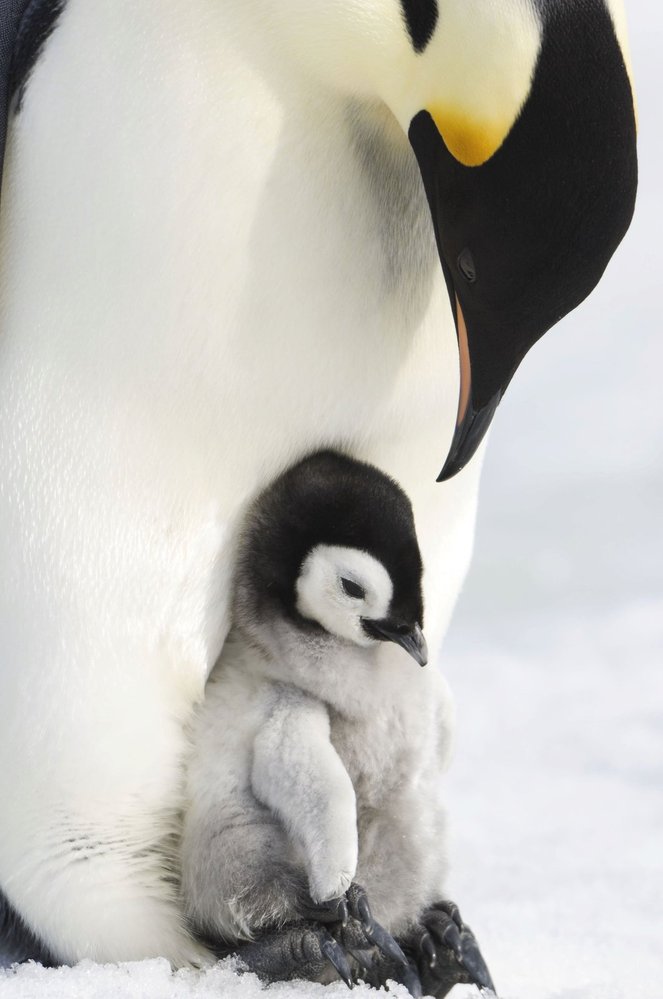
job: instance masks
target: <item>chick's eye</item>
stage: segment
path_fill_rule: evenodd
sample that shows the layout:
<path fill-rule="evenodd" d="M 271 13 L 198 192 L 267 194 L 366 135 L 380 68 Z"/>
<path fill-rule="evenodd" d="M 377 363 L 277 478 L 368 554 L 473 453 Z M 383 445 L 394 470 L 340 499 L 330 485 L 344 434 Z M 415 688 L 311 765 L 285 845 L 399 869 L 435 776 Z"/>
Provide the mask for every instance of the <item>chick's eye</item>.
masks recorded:
<path fill-rule="evenodd" d="M 359 585 L 353 581 L 342 577 L 340 580 L 342 588 L 347 595 L 354 598 L 361 599 L 365 598 L 366 594 L 364 589 Z"/>

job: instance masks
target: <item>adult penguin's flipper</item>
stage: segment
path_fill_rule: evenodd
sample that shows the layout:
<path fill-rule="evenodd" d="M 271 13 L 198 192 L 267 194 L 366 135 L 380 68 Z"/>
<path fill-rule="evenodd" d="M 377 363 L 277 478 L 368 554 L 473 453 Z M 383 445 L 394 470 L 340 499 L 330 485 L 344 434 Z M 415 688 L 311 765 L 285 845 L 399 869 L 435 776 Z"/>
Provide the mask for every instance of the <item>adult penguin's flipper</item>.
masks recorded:
<path fill-rule="evenodd" d="M 21 92 L 33 67 L 67 0 L 0 0 L 0 187 L 1 182 L 8 125 L 11 111 L 20 100 Z"/>

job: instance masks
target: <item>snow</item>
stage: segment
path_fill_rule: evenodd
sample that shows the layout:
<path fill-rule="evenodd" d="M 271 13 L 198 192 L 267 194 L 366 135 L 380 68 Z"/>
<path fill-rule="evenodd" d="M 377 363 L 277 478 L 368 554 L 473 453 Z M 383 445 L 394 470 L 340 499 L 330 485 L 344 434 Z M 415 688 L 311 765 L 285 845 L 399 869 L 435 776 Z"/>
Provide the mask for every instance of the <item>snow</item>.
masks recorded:
<path fill-rule="evenodd" d="M 266 987 L 252 974 L 237 974 L 232 958 L 203 973 L 183 970 L 173 974 L 166 959 L 155 959 L 149 961 L 101 966 L 85 960 L 74 968 L 46 969 L 31 963 L 14 972 L 0 973 L 0 999 L 41 999 L 46 996 L 55 999 L 305 999 L 348 999 L 348 989 L 341 983 L 325 986 L 302 981 L 274 984 Z M 353 988 L 352 999 L 375 999 L 377 993 L 364 984 Z M 401 985 L 392 982 L 389 995 L 397 999 L 410 999 L 409 992 Z"/>
<path fill-rule="evenodd" d="M 0 978 L 0 999 L 41 999 L 45 996 L 61 999 L 150 999 L 254 999 L 324 999 L 347 999 L 348 990 L 341 982 L 327 987 L 306 982 L 277 983 L 266 989 L 253 974 L 238 975 L 234 969 L 234 962 L 231 958 L 204 973 L 183 970 L 173 974 L 166 959 L 155 959 L 149 961 L 100 966 L 86 960 L 75 967 L 47 970 L 32 963 Z M 353 990 L 353 998 L 375 997 L 376 993 L 364 985 Z M 403 986 L 394 984 L 392 993 L 396 999 L 410 999 Z"/>
<path fill-rule="evenodd" d="M 500 622 L 490 626 L 477 642 L 450 643 L 451 676 L 459 707 L 457 753 L 450 779 L 450 808 L 455 836 L 455 865 L 450 887 L 477 934 L 501 995 L 522 999 L 660 999 L 663 991 L 663 713 L 660 672 L 663 643 L 663 598 L 616 607 L 607 619 L 601 612 L 562 619 L 545 614 L 508 622 L 516 635 L 492 642 L 500 633 Z"/>
<path fill-rule="evenodd" d="M 632 0 L 629 8 L 632 48 L 639 96 L 641 190 L 636 219 L 597 293 L 537 346 L 514 381 L 496 419 L 485 466 L 474 564 L 443 654 L 442 664 L 458 703 L 457 753 L 446 782 L 453 841 L 451 893 L 478 935 L 502 999 L 660 999 L 663 994 L 663 536 L 663 407 L 661 400 L 663 338 L 655 304 L 659 298 L 662 146 L 658 68 L 663 32 L 663 9 L 651 0 Z M 87 961 L 72 969 L 45 970 L 34 965 L 0 972 L 0 999 L 253 999 L 265 990 L 253 975 L 237 976 L 231 960 L 205 973 L 171 972 L 163 960 L 99 968 Z M 323 996 L 323 988 L 306 982 L 270 986 L 271 999 Z M 325 999 L 347 995 L 340 983 L 324 990 Z M 474 989 L 457 987 L 452 999 L 476 997 Z M 354 997 L 376 995 L 360 986 Z"/>

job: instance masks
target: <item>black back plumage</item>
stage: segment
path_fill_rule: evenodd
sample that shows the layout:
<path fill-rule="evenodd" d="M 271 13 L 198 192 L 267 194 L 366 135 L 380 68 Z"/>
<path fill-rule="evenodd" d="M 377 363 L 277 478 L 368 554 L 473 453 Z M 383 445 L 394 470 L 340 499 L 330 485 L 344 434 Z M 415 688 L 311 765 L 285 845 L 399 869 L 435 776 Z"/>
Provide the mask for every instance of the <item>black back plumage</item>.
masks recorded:
<path fill-rule="evenodd" d="M 422 561 L 417 541 L 411 502 L 397 483 L 375 467 L 330 450 L 310 455 L 283 473 L 254 502 L 247 517 L 240 554 L 240 572 L 247 575 L 261 615 L 271 603 L 289 617 L 298 617 L 295 607 L 295 584 L 306 555 L 318 544 L 345 546 L 366 551 L 380 561 L 388 571 L 394 587 L 390 616 L 406 622 L 423 624 L 423 602 L 421 589 Z"/>

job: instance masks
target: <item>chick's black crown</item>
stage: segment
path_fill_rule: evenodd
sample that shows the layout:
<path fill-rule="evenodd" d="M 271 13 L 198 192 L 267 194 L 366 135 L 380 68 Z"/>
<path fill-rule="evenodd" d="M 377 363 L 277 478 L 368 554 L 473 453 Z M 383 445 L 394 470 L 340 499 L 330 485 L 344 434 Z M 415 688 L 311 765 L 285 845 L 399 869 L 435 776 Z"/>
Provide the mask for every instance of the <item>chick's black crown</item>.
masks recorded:
<path fill-rule="evenodd" d="M 303 561 L 315 546 L 321 544 L 351 547 L 366 551 L 381 562 L 389 573 L 394 587 L 390 615 L 397 622 L 423 624 L 423 604 L 421 588 L 422 564 L 410 501 L 398 485 L 378 469 L 334 451 L 322 451 L 307 457 L 277 478 L 255 501 L 248 514 L 239 561 L 239 570 L 258 603 L 258 613 L 268 604 L 277 603 L 285 614 L 297 617 L 295 586 Z"/>

